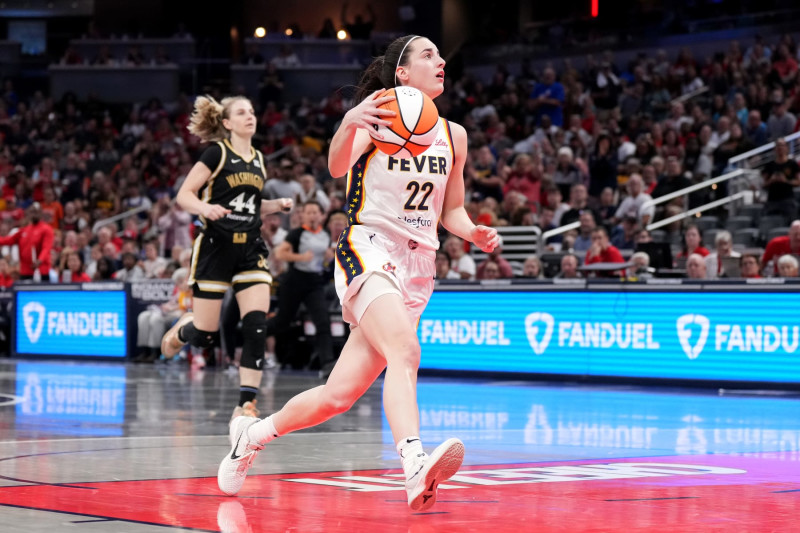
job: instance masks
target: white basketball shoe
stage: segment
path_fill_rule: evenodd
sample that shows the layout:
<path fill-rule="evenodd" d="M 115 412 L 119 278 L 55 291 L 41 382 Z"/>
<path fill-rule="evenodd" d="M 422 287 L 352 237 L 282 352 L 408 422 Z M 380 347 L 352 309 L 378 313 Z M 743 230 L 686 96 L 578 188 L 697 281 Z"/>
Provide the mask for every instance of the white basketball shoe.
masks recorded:
<path fill-rule="evenodd" d="M 193 312 L 187 312 L 179 318 L 176 322 L 164 335 L 161 342 L 161 352 L 167 359 L 171 359 L 181 351 L 186 343 L 180 340 L 179 335 L 179 329 L 193 320 Z"/>
<path fill-rule="evenodd" d="M 437 486 L 457 473 L 462 464 L 465 451 L 464 445 L 458 438 L 451 438 L 446 441 L 436 448 L 431 455 L 425 457 L 419 462 L 418 469 L 405 483 L 409 507 L 415 511 L 424 511 L 430 508 L 436 502 L 437 492 Z"/>
<path fill-rule="evenodd" d="M 218 486 L 223 493 L 230 496 L 237 494 L 245 481 L 247 473 L 258 452 L 262 450 L 265 446 L 248 438 L 247 431 L 252 425 L 260 421 L 257 417 L 246 416 L 239 416 L 231 422 L 230 431 L 230 437 L 232 444 L 232 449 L 223 459 L 218 470 Z"/>

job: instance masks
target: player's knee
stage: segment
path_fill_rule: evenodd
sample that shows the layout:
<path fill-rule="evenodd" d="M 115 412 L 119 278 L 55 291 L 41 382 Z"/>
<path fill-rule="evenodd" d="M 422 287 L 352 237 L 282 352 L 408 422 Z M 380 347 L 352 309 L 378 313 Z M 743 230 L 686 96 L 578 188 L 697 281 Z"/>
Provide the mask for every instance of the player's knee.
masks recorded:
<path fill-rule="evenodd" d="M 258 370 L 262 370 L 267 334 L 267 324 L 266 313 L 262 311 L 251 311 L 242 318 L 241 331 L 243 339 L 242 354 L 240 362 L 240 367 Z"/>
<path fill-rule="evenodd" d="M 388 365 L 399 365 L 405 367 L 416 369 L 419 367 L 421 354 L 421 350 L 418 340 L 416 338 L 397 343 L 391 348 L 391 354 L 387 358 Z"/>
<path fill-rule="evenodd" d="M 358 398 L 355 394 L 350 394 L 346 391 L 339 391 L 327 386 L 323 388 L 321 407 L 327 419 L 345 412 L 349 410 Z"/>
<path fill-rule="evenodd" d="M 219 340 L 220 336 L 219 331 L 206 331 L 198 329 L 190 322 L 182 328 L 180 337 L 181 336 L 189 345 L 201 348 L 211 348 L 219 344 Z"/>

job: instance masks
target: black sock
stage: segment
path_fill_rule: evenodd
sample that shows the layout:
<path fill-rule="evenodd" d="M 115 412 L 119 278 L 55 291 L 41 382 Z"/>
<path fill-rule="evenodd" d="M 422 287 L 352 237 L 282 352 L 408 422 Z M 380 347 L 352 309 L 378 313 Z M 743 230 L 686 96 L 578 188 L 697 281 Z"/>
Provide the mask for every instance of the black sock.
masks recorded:
<path fill-rule="evenodd" d="M 244 386 L 240 386 L 240 393 L 239 406 L 243 406 L 247 401 L 253 401 L 256 397 L 258 390 L 257 388 L 250 387 Z"/>

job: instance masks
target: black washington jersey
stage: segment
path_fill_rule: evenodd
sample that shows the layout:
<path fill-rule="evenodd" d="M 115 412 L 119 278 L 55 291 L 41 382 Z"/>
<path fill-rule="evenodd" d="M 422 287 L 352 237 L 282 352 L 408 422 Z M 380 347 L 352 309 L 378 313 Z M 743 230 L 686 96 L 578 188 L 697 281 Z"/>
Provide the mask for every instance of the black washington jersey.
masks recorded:
<path fill-rule="evenodd" d="M 262 153 L 252 148 L 248 158 L 235 152 L 229 140 L 225 139 L 209 146 L 202 154 L 200 160 L 213 172 L 207 183 L 200 191 L 200 199 L 207 203 L 222 205 L 232 212 L 214 222 L 201 217 L 204 228 L 232 233 L 251 233 L 259 230 L 261 225 L 260 210 L 263 186 L 266 179 L 266 172 Z"/>

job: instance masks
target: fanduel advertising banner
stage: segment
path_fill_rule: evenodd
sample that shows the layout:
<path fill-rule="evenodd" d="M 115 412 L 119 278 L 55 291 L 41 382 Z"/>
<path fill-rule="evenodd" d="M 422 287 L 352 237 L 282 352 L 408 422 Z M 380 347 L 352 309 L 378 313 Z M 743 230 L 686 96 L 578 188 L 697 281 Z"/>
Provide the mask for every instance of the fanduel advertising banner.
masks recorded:
<path fill-rule="evenodd" d="M 454 292 L 436 291 L 419 323 L 418 335 L 422 348 L 422 368 L 464 370 L 741 381 L 800 382 L 800 294 L 784 292 L 761 293 L 687 292 Z"/>
<path fill-rule="evenodd" d="M 28 291 L 20 290 L 16 293 L 15 312 L 15 348 L 17 354 L 58 355 L 108 357 L 125 357 L 127 324 L 125 291 Z"/>
<path fill-rule="evenodd" d="M 121 435 L 125 412 L 126 368 L 115 364 L 93 365 L 84 363 L 80 365 L 57 363 L 26 362 L 16 364 L 16 394 L 24 400 L 16 405 L 16 426 L 25 429 L 30 425 L 40 430 L 44 427 L 49 432 L 84 436 L 88 435 L 103 436 Z"/>

